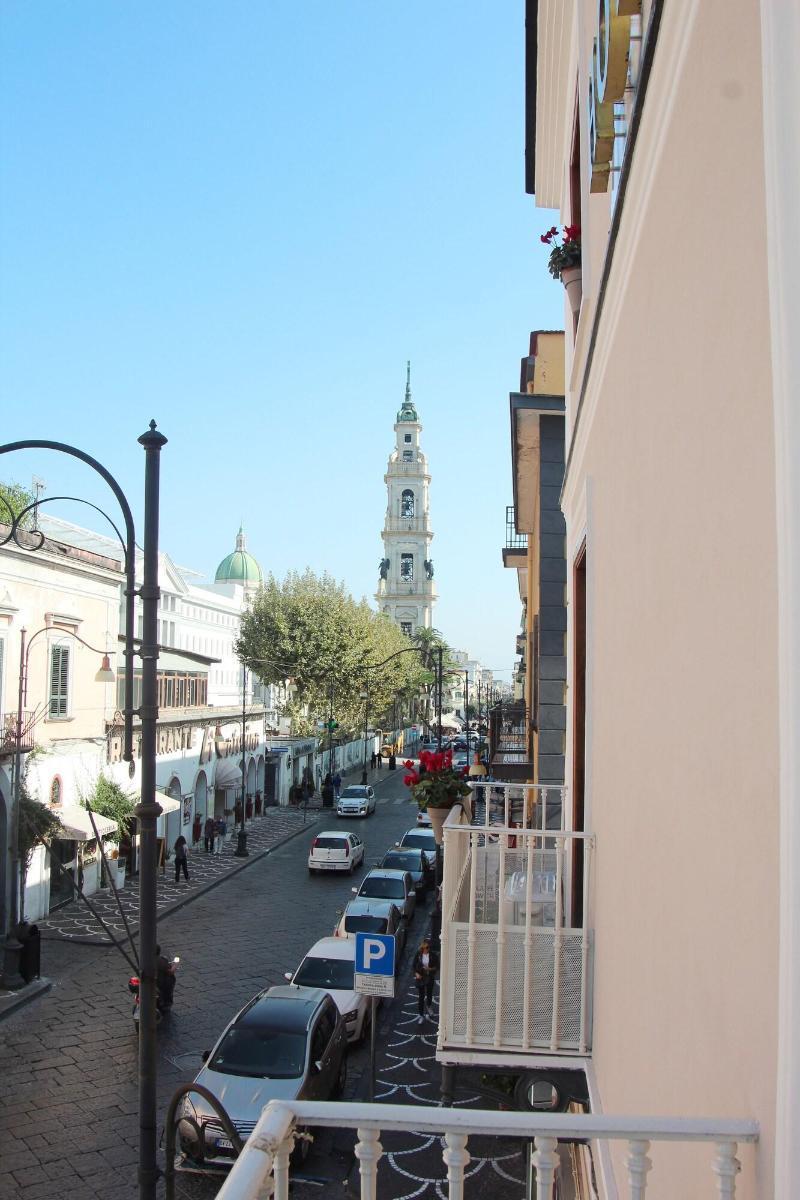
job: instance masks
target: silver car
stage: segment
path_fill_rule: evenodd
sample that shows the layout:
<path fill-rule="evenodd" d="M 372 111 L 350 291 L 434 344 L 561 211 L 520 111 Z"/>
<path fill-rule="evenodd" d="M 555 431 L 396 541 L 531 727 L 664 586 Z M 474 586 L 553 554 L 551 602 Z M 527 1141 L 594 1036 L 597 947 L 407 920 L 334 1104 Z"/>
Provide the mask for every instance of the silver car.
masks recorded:
<path fill-rule="evenodd" d="M 413 918 L 416 905 L 416 893 L 413 880 L 408 871 L 388 869 L 373 869 L 365 876 L 360 888 L 351 890 L 360 898 L 390 899 L 399 909 L 408 924 Z"/>
<path fill-rule="evenodd" d="M 220 1102 L 244 1142 L 250 1134 L 265 1105 L 272 1099 L 302 1099 L 325 1100 L 341 1095 L 346 1079 L 346 1027 L 332 998 L 323 990 L 315 988 L 276 986 L 256 995 L 231 1021 L 212 1050 L 204 1053 L 204 1065 L 193 1081 L 207 1088 Z M 229 1168 L 237 1154 L 213 1107 L 198 1093 L 188 1093 L 181 1105 L 178 1127 L 179 1156 L 178 1170 L 211 1174 Z M 309 1143 L 303 1138 L 298 1143 L 298 1155 L 302 1157 Z"/>

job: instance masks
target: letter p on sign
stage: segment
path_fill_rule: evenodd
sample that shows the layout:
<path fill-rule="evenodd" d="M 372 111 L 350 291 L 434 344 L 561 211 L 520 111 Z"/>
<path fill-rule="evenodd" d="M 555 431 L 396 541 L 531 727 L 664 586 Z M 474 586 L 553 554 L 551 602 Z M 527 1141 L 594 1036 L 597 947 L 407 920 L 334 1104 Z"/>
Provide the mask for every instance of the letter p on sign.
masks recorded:
<path fill-rule="evenodd" d="M 382 976 L 394 976 L 395 944 L 395 940 L 393 935 L 370 934 L 358 932 L 355 939 L 355 975 Z"/>

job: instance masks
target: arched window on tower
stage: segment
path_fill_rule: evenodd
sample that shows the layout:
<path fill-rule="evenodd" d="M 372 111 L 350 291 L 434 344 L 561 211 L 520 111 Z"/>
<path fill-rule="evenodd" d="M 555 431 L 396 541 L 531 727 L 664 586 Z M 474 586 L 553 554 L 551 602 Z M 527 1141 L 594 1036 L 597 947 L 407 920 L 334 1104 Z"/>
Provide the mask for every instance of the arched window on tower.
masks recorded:
<path fill-rule="evenodd" d="M 412 553 L 402 553 L 400 556 L 400 578 L 405 582 L 413 582 L 414 574 L 414 558 Z"/>
<path fill-rule="evenodd" d="M 413 489 L 405 489 L 402 493 L 401 498 L 401 517 L 406 518 L 414 518 L 415 500 Z"/>

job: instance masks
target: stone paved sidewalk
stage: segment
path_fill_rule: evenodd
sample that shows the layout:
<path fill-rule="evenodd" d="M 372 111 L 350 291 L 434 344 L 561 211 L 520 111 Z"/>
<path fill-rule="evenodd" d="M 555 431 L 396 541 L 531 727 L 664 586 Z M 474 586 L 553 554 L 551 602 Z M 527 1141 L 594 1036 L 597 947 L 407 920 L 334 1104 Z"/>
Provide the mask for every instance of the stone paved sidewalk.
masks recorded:
<path fill-rule="evenodd" d="M 189 880 L 174 881 L 174 864 L 170 860 L 158 875 L 157 904 L 159 917 L 183 905 L 269 852 L 292 837 L 314 827 L 318 820 L 318 813 L 309 807 L 308 813 L 292 808 L 268 808 L 263 816 L 252 821 L 247 826 L 248 858 L 235 858 L 237 840 L 235 832 L 225 844 L 220 855 L 206 854 L 201 845 L 189 851 Z M 96 945 L 106 945 L 127 939 L 125 929 L 112 889 L 106 888 L 95 893 L 89 898 L 92 905 L 100 914 L 113 935 L 113 939 L 108 936 L 82 900 L 77 899 L 49 914 L 48 918 L 37 922 L 43 939 L 56 939 Z M 133 931 L 138 928 L 138 879 L 128 880 L 119 895 L 126 917 Z"/>

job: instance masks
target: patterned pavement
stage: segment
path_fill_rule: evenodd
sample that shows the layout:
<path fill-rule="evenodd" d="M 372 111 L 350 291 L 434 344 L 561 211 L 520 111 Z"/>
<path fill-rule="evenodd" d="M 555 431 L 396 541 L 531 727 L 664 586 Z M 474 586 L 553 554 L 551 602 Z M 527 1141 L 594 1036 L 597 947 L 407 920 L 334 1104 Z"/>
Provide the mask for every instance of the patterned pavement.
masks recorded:
<path fill-rule="evenodd" d="M 243 859 L 235 857 L 237 841 L 235 834 L 224 844 L 221 855 L 206 854 L 201 843 L 189 851 L 189 880 L 174 881 L 174 863 L 169 861 L 158 877 L 157 902 L 159 916 L 180 907 L 202 892 L 214 887 L 232 873 L 242 869 L 295 835 L 314 828 L 320 811 L 309 806 L 308 811 L 279 807 L 271 808 L 247 825 L 249 857 Z M 93 945 L 107 945 L 126 940 L 125 927 L 112 890 L 107 887 L 88 898 L 114 936 L 109 938 L 84 901 L 77 899 L 58 909 L 37 923 L 43 939 L 65 940 Z M 133 932 L 138 928 L 138 880 L 128 879 L 118 898 Z"/>

